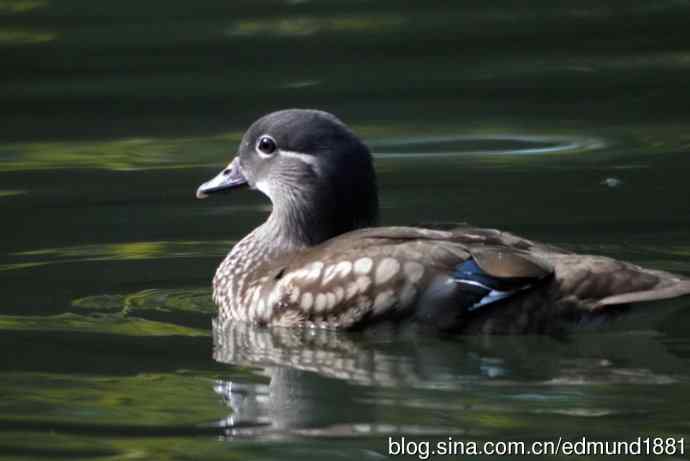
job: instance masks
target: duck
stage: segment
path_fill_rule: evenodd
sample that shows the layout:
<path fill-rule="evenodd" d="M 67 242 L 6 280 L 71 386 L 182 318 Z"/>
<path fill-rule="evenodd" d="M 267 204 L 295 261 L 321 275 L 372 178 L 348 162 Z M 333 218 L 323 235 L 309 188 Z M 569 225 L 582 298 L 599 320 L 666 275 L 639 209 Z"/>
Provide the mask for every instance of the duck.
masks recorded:
<path fill-rule="evenodd" d="M 565 249 L 523 238 L 510 232 L 462 224 L 436 227 L 379 226 L 379 198 L 373 158 L 367 145 L 342 121 L 328 112 L 310 109 L 287 109 L 266 114 L 251 125 L 241 139 L 236 155 L 219 174 L 197 187 L 197 199 L 246 187 L 263 193 L 272 203 L 272 211 L 264 222 L 235 244 L 216 270 L 212 284 L 219 326 L 240 321 L 262 327 L 284 327 L 359 330 L 384 323 L 394 325 L 409 323 L 444 332 L 483 334 L 557 333 L 615 317 L 633 304 L 690 295 L 690 278 L 602 256 L 577 254 Z"/>

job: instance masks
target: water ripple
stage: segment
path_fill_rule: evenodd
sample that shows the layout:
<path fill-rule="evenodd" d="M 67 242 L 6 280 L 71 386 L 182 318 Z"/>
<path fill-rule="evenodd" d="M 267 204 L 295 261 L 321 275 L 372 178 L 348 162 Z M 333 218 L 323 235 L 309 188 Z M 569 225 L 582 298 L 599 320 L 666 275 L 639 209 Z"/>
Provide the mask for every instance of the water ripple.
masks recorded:
<path fill-rule="evenodd" d="M 492 155 L 535 155 L 579 153 L 602 149 L 608 144 L 602 139 L 591 137 L 561 136 L 515 135 L 504 134 L 483 136 L 469 135 L 422 136 L 415 137 L 386 139 L 368 143 L 374 151 L 377 158 L 395 158 L 412 159 L 422 157 L 440 157 L 463 156 Z"/>
<path fill-rule="evenodd" d="M 175 289 L 149 289 L 127 294 L 104 294 L 79 298 L 72 301 L 72 306 L 84 309 L 103 311 L 119 311 L 124 314 L 133 313 L 139 313 L 143 311 L 176 312 L 199 313 L 209 315 L 214 314 L 216 309 L 211 300 L 210 287 L 187 287 Z"/>

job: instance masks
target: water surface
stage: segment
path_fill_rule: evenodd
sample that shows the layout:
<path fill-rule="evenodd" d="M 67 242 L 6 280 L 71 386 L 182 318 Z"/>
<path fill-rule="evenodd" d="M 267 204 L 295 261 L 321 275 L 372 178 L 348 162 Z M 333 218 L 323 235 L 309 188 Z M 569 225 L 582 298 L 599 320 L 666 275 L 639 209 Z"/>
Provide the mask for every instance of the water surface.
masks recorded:
<path fill-rule="evenodd" d="M 419 3 L 377 2 L 242 1 L 113 3 L 1 0 L 0 47 L 4 59 L 0 90 L 0 278 L 1 282 L 0 457 L 7 459 L 385 459 L 388 436 L 435 440 L 541 440 L 586 435 L 594 439 L 624 440 L 642 436 L 683 436 L 690 432 L 686 409 L 690 387 L 690 302 L 681 300 L 645 306 L 619 324 L 561 339 L 541 337 L 476 338 L 256 331 L 239 326 L 229 331 L 211 330 L 210 277 L 231 245 L 264 219 L 271 207 L 264 198 L 248 190 L 202 202 L 194 199 L 195 188 L 229 161 L 244 129 L 260 114 L 286 107 L 316 107 L 336 113 L 367 141 L 376 156 L 384 224 L 460 221 L 499 228 L 580 251 L 609 255 L 652 267 L 690 274 L 689 136 L 690 2 L 579 2 L 569 5 L 540 1 L 517 7 L 510 2 Z"/>

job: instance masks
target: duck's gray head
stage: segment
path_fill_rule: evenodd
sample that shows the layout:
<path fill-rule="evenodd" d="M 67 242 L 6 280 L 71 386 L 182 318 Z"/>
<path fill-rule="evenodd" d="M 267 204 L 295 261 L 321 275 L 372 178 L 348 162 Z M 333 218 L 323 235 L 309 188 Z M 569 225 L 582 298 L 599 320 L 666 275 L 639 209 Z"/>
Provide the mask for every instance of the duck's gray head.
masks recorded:
<path fill-rule="evenodd" d="M 243 136 L 236 158 L 217 176 L 199 187 L 196 197 L 203 198 L 215 192 L 226 191 L 246 184 L 261 191 L 273 202 L 274 210 L 268 221 L 281 236 L 305 245 L 313 245 L 345 232 L 375 224 L 378 212 L 378 200 L 375 174 L 371 156 L 367 147 L 349 128 L 333 115 L 317 110 L 290 109 L 271 113 L 257 120 Z"/>

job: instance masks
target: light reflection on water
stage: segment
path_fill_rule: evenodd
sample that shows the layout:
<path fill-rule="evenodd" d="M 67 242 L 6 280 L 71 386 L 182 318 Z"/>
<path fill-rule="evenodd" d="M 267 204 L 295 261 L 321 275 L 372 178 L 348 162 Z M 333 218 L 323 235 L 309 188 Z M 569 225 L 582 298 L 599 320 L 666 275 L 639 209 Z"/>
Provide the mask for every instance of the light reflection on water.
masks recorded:
<path fill-rule="evenodd" d="M 133 242 L 114 244 L 83 245 L 70 247 L 23 251 L 10 254 L 10 259 L 22 261 L 5 264 L 0 264 L 0 271 L 20 270 L 49 265 L 104 261 L 116 261 L 150 259 L 193 258 L 225 255 L 227 251 L 235 242 L 231 241 L 206 242 L 160 241 L 158 242 Z"/>

